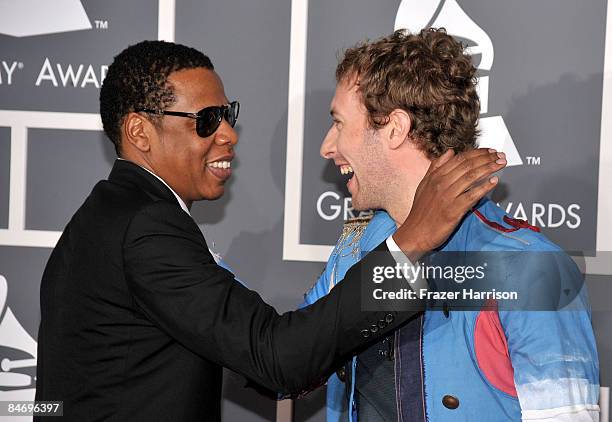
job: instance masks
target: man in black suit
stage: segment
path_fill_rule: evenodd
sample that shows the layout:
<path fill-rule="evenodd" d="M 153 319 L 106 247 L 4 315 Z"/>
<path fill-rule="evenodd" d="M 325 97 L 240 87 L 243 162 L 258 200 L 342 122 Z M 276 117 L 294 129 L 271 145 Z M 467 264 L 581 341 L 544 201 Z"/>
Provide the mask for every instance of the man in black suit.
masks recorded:
<path fill-rule="evenodd" d="M 163 421 L 219 420 L 222 365 L 271 390 L 295 396 L 316 386 L 353 352 L 388 334 L 415 313 L 383 309 L 366 313 L 360 310 L 361 280 L 373 265 L 395 265 L 383 241 L 375 253 L 348 272 L 342 284 L 309 308 L 279 315 L 254 292 L 237 283 L 232 274 L 217 265 L 189 211 L 192 201 L 218 198 L 223 194 L 225 181 L 230 177 L 237 135 L 233 128 L 240 106 L 226 98 L 221 80 L 207 57 L 194 49 L 170 43 L 150 41 L 137 44 L 119 54 L 111 65 L 100 94 L 101 115 L 106 134 L 114 143 L 119 157 L 108 179 L 98 183 L 67 225 L 47 264 L 42 281 L 36 400 L 62 400 L 66 420 Z M 467 189 L 503 166 L 495 164 L 496 156 L 487 150 L 437 161 L 416 194 L 413 212 L 393 238 L 411 260 L 443 242 L 468 208 L 493 187 L 493 182 Z M 439 175 L 450 172 L 466 175 L 461 183 L 447 186 Z"/>

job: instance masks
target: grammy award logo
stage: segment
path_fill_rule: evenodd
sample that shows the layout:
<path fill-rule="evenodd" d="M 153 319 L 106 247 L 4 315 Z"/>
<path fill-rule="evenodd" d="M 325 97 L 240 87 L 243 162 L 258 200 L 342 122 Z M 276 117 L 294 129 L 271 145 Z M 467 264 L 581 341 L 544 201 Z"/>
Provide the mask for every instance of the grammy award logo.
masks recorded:
<path fill-rule="evenodd" d="M 20 0 L 16 2 L 1 2 L 5 5 L 0 5 L 0 34 L 21 37 L 91 29 L 92 26 L 82 5 L 80 0 L 56 0 L 52 1 L 40 0 Z"/>
<path fill-rule="evenodd" d="M 446 29 L 447 33 L 467 44 L 467 52 L 471 54 L 478 70 L 478 88 L 481 105 L 481 113 L 479 121 L 479 127 L 481 134 L 478 140 L 478 146 L 493 148 L 505 152 L 509 166 L 522 165 L 523 163 L 502 116 L 489 116 L 488 109 L 490 73 L 493 64 L 494 54 L 493 44 L 489 36 L 465 13 L 456 0 L 402 0 L 397 12 L 395 23 L 395 29 L 406 29 L 413 33 L 418 33 L 421 29 L 432 27 L 438 28 L 442 27 Z"/>
<path fill-rule="evenodd" d="M 37 343 L 19 323 L 7 303 L 8 293 L 8 284 L 6 278 L 0 274 L 0 401 L 14 401 L 33 400 L 35 393 L 35 371 L 37 360 Z"/>

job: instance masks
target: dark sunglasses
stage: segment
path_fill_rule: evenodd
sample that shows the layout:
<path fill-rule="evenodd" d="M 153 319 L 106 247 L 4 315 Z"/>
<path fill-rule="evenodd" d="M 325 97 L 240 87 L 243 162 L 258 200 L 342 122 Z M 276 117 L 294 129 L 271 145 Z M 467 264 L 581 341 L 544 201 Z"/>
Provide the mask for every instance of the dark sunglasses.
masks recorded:
<path fill-rule="evenodd" d="M 239 101 L 234 101 L 229 104 L 221 106 L 209 106 L 195 113 L 172 111 L 158 111 L 144 108 L 136 109 L 135 112 L 142 112 L 160 115 L 167 115 L 192 118 L 196 120 L 196 133 L 201 137 L 205 138 L 213 134 L 219 127 L 223 118 L 229 123 L 231 127 L 234 127 L 238 117 L 240 106 Z"/>

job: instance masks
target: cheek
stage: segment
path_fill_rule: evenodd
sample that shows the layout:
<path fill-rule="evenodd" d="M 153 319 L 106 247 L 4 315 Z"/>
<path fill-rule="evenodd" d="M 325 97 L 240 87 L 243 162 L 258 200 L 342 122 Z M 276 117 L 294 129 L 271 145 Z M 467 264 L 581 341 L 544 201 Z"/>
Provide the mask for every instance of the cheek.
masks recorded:
<path fill-rule="evenodd" d="M 338 152 L 342 155 L 348 158 L 349 156 L 353 155 L 356 150 L 358 146 L 356 145 L 357 141 L 354 133 L 348 131 L 344 131 L 338 138 L 337 145 Z"/>
<path fill-rule="evenodd" d="M 342 155 L 353 165 L 355 165 L 359 167 L 363 166 L 364 160 L 367 160 L 368 155 L 366 150 L 364 149 L 364 145 L 360 143 L 360 139 L 355 135 L 347 138 L 342 150 L 343 151 Z"/>
<path fill-rule="evenodd" d="M 209 157 L 212 144 L 211 140 L 207 141 L 201 138 L 194 140 L 190 145 L 184 152 L 188 160 L 193 164 L 191 165 L 202 167 Z"/>

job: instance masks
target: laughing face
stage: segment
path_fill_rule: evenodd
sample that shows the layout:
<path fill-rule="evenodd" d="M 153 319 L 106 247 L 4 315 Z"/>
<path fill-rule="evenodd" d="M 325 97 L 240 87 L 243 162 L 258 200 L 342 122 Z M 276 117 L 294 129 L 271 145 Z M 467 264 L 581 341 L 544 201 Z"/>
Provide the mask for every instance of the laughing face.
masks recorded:
<path fill-rule="evenodd" d="M 223 195 L 225 183 L 232 174 L 231 163 L 234 157 L 233 147 L 239 139 L 236 132 L 224 118 L 214 134 L 203 139 L 196 132 L 196 120 L 177 116 L 164 115 L 157 131 L 158 139 L 151 143 L 151 153 L 148 160 L 151 170 L 159 176 L 189 205 L 194 201 L 204 199 L 214 200 Z M 176 101 L 167 111 L 196 112 L 207 106 L 220 106 L 230 103 L 225 95 L 223 85 L 219 77 L 214 71 L 203 68 L 176 71 L 167 78 L 173 89 Z"/>
<path fill-rule="evenodd" d="M 324 158 L 333 160 L 341 174 L 351 176 L 347 184 L 348 189 L 352 197 L 353 207 L 357 210 L 385 208 L 386 194 L 389 188 L 389 183 L 393 183 L 393 168 L 389 163 L 383 144 L 379 139 L 378 132 L 368 126 L 367 112 L 362 102 L 354 80 L 349 78 L 340 82 L 337 86 L 330 110 L 333 122 L 321 146 L 320 153 Z"/>

